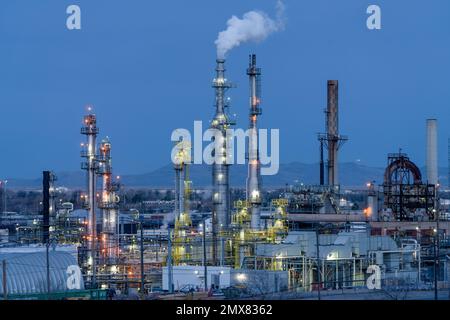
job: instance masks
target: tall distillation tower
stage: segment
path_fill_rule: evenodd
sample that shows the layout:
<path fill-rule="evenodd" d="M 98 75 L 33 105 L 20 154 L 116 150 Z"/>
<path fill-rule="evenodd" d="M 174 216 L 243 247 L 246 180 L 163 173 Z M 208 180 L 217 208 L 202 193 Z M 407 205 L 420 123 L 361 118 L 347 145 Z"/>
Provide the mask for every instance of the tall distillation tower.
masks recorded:
<path fill-rule="evenodd" d="M 96 138 L 99 132 L 96 123 L 96 118 L 95 114 L 90 113 L 85 115 L 83 121 L 84 126 L 80 129 L 82 134 L 87 136 L 87 143 L 81 154 L 82 157 L 86 158 L 86 161 L 82 163 L 82 169 L 87 170 L 87 180 L 88 184 L 87 188 L 88 192 L 85 204 L 88 210 L 87 239 L 87 254 L 88 272 L 92 277 L 92 286 L 95 286 L 96 280 L 96 276 L 97 228 L 95 207 L 96 177 L 97 162 L 96 159 Z M 91 112 L 90 106 L 87 111 Z"/>
<path fill-rule="evenodd" d="M 258 117 L 263 113 L 260 107 L 261 87 L 260 76 L 261 78 L 261 69 L 256 67 L 256 55 L 252 54 L 250 57 L 249 67 L 247 70 L 247 75 L 249 76 L 250 86 L 250 110 L 249 133 L 248 156 L 248 165 L 247 190 L 247 202 L 250 210 L 251 218 L 251 228 L 254 230 L 259 230 L 260 226 L 261 187 L 260 164 L 259 149 L 258 145 L 259 141 L 257 122 Z"/>
<path fill-rule="evenodd" d="M 212 166 L 213 192 L 212 198 L 213 206 L 212 218 L 213 232 L 213 262 L 217 263 L 217 237 L 218 233 L 228 228 L 231 222 L 230 203 L 229 176 L 229 163 L 228 159 L 229 155 L 228 149 L 230 145 L 226 132 L 229 127 L 233 125 L 226 113 L 227 105 L 225 101 L 225 94 L 228 89 L 232 87 L 225 77 L 225 59 L 217 59 L 216 76 L 212 85 L 215 90 L 215 100 L 216 112 L 214 118 L 211 123 L 211 128 L 217 130 L 218 134 L 214 137 L 215 145 L 213 154 L 214 162 Z"/>
<path fill-rule="evenodd" d="M 189 230 L 192 226 L 189 203 L 192 183 L 189 179 L 189 166 L 191 162 L 191 147 L 189 142 L 181 140 L 176 145 L 176 152 L 174 158 L 175 180 L 175 217 L 174 248 L 174 262 L 178 263 L 182 260 L 190 257 L 190 252 L 188 246 L 189 236 Z"/>
<path fill-rule="evenodd" d="M 102 178 L 102 192 L 98 206 L 102 213 L 102 233 L 100 250 L 101 248 L 101 257 L 105 265 L 113 265 L 117 262 L 118 254 L 117 224 L 118 220 L 118 205 L 119 199 L 116 193 L 119 185 L 112 180 L 112 173 L 111 142 L 107 136 L 99 145 L 99 153 L 97 157 L 98 165 L 97 173 Z"/>

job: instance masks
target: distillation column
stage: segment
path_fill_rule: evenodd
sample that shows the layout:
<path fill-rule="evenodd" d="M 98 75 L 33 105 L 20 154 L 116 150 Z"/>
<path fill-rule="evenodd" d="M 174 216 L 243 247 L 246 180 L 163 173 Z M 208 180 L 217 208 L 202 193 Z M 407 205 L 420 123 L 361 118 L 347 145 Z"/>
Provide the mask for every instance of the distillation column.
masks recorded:
<path fill-rule="evenodd" d="M 229 143 L 226 132 L 231 124 L 225 112 L 226 105 L 225 100 L 225 92 L 232 86 L 225 77 L 224 59 L 217 59 L 216 77 L 213 81 L 213 87 L 215 90 L 215 98 L 216 112 L 214 118 L 211 123 L 211 128 L 217 130 L 219 134 L 215 135 L 215 145 L 213 157 L 214 161 L 212 169 L 213 189 L 213 215 L 212 219 L 213 229 L 213 261 L 217 262 L 217 236 L 220 231 L 228 228 L 231 222 L 230 207 L 229 180 L 229 173 L 228 152 Z"/>
<path fill-rule="evenodd" d="M 101 254 L 104 263 L 108 265 L 115 264 L 118 257 L 117 225 L 118 217 L 118 201 L 119 199 L 116 193 L 118 185 L 112 181 L 112 168 L 111 147 L 111 143 L 108 137 L 101 141 L 99 146 L 98 165 L 98 173 L 101 177 L 102 181 L 102 187 L 101 200 L 98 204 L 99 209 L 102 211 L 102 226 L 101 249 Z"/>
<path fill-rule="evenodd" d="M 249 68 L 247 70 L 247 75 L 249 76 L 250 88 L 250 112 L 249 133 L 248 156 L 247 198 L 247 202 L 250 210 L 251 218 L 251 228 L 254 230 L 259 230 L 260 226 L 261 187 L 260 164 L 258 141 L 257 117 L 263 113 L 260 107 L 260 83 L 261 69 L 256 67 L 256 55 L 252 54 L 250 58 Z"/>
<path fill-rule="evenodd" d="M 81 134 L 86 135 L 87 137 L 87 142 L 86 149 L 82 151 L 82 157 L 86 157 L 86 161 L 82 165 L 82 169 L 86 169 L 87 173 L 88 192 L 86 200 L 86 206 L 88 210 L 87 241 L 88 274 L 90 270 L 92 277 L 92 285 L 95 286 L 96 280 L 96 257 L 97 241 L 96 218 L 95 205 L 96 171 L 97 166 L 96 157 L 96 138 L 99 131 L 96 125 L 96 116 L 93 114 L 84 115 L 84 125 L 81 129 Z"/>
<path fill-rule="evenodd" d="M 319 140 L 321 143 L 321 149 L 324 142 L 328 150 L 328 186 L 332 187 L 339 186 L 338 167 L 338 152 L 343 143 L 344 143 L 349 139 L 345 136 L 341 136 L 339 133 L 338 94 L 338 80 L 328 80 L 327 85 L 327 98 L 326 121 L 326 135 L 319 135 Z"/>
<path fill-rule="evenodd" d="M 189 179 L 189 166 L 191 159 L 191 154 L 190 142 L 181 141 L 176 144 L 177 151 L 175 157 L 174 170 L 175 168 L 175 221 L 179 222 L 181 227 L 185 228 L 190 226 L 190 222 L 189 201 L 191 182 Z"/>
<path fill-rule="evenodd" d="M 427 179 L 429 184 L 438 185 L 438 163 L 437 152 L 438 154 L 437 147 L 437 119 L 426 119 L 427 137 L 427 146 L 426 161 Z"/>
<path fill-rule="evenodd" d="M 174 254 L 174 263 L 177 264 L 184 259 L 188 259 L 190 256 L 190 252 L 188 244 L 189 238 L 188 239 L 189 230 L 192 226 L 189 203 L 190 199 L 191 186 L 191 182 L 189 179 L 189 165 L 191 161 L 191 150 L 189 142 L 180 140 L 176 145 L 177 151 L 175 157 L 174 167 L 175 171 L 175 231 L 173 236 Z"/>

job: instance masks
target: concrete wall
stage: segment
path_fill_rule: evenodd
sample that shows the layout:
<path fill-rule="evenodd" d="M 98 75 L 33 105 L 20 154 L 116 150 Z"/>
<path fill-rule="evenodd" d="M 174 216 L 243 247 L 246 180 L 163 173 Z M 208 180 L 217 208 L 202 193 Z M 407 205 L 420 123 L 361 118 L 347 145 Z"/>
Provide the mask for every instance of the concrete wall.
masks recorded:
<path fill-rule="evenodd" d="M 202 290 L 204 289 L 204 266 L 173 266 L 173 280 L 174 290 L 177 291 L 188 285 L 197 286 Z M 217 285 L 221 288 L 226 288 L 230 286 L 230 275 L 231 269 L 228 267 L 219 267 L 207 266 L 207 284 L 209 289 L 212 283 L 216 280 L 218 281 Z M 169 286 L 168 267 L 163 267 L 163 290 L 169 290 Z"/>

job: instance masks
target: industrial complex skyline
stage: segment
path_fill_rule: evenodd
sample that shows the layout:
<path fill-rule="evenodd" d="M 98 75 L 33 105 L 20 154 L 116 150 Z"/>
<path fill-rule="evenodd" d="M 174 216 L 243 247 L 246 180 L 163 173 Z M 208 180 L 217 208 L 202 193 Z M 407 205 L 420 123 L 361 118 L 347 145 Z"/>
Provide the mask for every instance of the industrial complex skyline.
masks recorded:
<path fill-rule="evenodd" d="M 169 0 L 165 2 L 110 0 L 43 0 L 25 7 L 8 0 L 0 6 L 0 103 L 2 109 L 0 179 L 0 302 L 15 300 L 174 300 L 177 315 L 219 315 L 219 308 L 211 309 L 206 303 L 222 301 L 220 315 L 272 315 L 272 300 L 445 300 L 450 299 L 450 130 L 446 123 L 450 112 L 450 45 L 448 41 L 450 3 L 440 0 L 430 3 L 379 0 L 375 3 L 339 0 L 234 0 L 225 2 Z M 206 306 L 190 307 L 188 301 L 201 300 Z M 175 310 L 161 305 L 167 315 Z"/>
<path fill-rule="evenodd" d="M 215 40 L 231 15 L 241 16 L 249 10 L 260 9 L 273 14 L 276 1 L 228 1 L 219 8 L 212 1 L 200 1 L 201 5 L 172 0 L 161 2 L 135 1 L 75 1 L 82 9 L 82 30 L 69 31 L 65 27 L 65 9 L 69 3 L 45 0 L 23 6 L 13 1 L 4 1 L 0 16 L 0 45 L 1 49 L 0 100 L 3 121 L 0 127 L 0 140 L 3 156 L 0 161 L 0 177 L 35 178 L 42 170 L 69 171 L 79 170 L 80 121 L 85 105 L 92 104 L 100 120 L 101 136 L 109 135 L 114 146 L 114 171 L 127 174 L 148 172 L 170 163 L 171 133 L 176 128 L 192 128 L 195 120 L 209 121 L 214 113 L 214 97 L 209 87 L 214 76 Z M 318 163 L 319 147 L 315 134 L 324 131 L 323 109 L 326 105 L 326 80 L 338 78 L 340 87 L 340 130 L 350 138 L 340 154 L 340 162 L 358 161 L 369 166 L 385 167 L 387 154 L 402 148 L 420 165 L 425 164 L 425 119 L 438 118 L 439 166 L 447 166 L 447 139 L 450 133 L 444 122 L 450 115 L 448 104 L 450 96 L 445 80 L 450 71 L 450 47 L 445 33 L 450 27 L 448 2 L 436 0 L 432 4 L 376 1 L 383 9 L 383 28 L 374 33 L 365 27 L 367 3 L 357 1 L 293 1 L 285 0 L 286 27 L 262 43 L 242 45 L 227 55 L 227 75 L 238 87 L 230 92 L 232 103 L 230 112 L 237 115 L 237 127 L 246 128 L 248 119 L 247 55 L 255 52 L 264 71 L 264 89 L 262 93 L 264 114 L 259 127 L 280 129 L 280 162 Z"/>

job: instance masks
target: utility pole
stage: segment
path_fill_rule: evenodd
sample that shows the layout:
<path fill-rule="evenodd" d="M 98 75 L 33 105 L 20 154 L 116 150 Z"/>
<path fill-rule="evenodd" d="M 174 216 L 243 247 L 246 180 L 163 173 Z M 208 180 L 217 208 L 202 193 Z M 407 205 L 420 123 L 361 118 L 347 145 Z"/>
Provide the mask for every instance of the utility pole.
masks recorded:
<path fill-rule="evenodd" d="M 7 265 L 6 260 L 3 260 L 2 263 L 2 273 L 3 291 L 3 300 L 7 301 L 7 273 L 6 275 L 7 269 Z"/>
<path fill-rule="evenodd" d="M 438 287 L 437 283 L 438 263 L 438 259 L 437 248 L 438 244 L 437 243 L 437 233 L 436 231 L 434 242 L 434 300 L 438 300 Z"/>
<path fill-rule="evenodd" d="M 439 244 L 440 246 L 439 239 L 439 212 L 437 212 L 437 217 L 436 228 L 434 246 L 434 299 L 438 301 L 438 283 L 439 263 Z"/>
<path fill-rule="evenodd" d="M 168 269 L 168 279 L 169 293 L 173 293 L 173 276 L 172 257 L 172 241 L 171 236 L 172 238 L 172 233 L 170 229 L 169 228 L 168 235 L 168 255 L 167 259 Z"/>
<path fill-rule="evenodd" d="M 3 213 L 6 218 L 7 206 L 7 192 L 6 185 L 8 181 L 9 180 L 1 180 L 0 183 L 1 184 L 3 185 Z"/>
<path fill-rule="evenodd" d="M 50 267 L 49 254 L 49 250 L 50 242 L 51 241 L 47 240 L 46 247 L 46 270 L 47 290 L 48 298 L 50 298 Z"/>
<path fill-rule="evenodd" d="M 43 171 L 43 201 L 42 199 L 43 209 L 42 213 L 43 215 L 42 238 L 42 242 L 48 246 L 50 237 L 49 226 L 50 228 L 50 188 L 51 172 L 49 171 Z"/>
<path fill-rule="evenodd" d="M 145 284 L 144 265 L 144 244 L 143 225 L 143 215 L 140 215 L 140 253 L 141 273 L 141 294 L 144 295 L 145 295 L 145 291 L 144 293 L 145 288 Z"/>
<path fill-rule="evenodd" d="M 204 220 L 203 225 L 203 233 L 202 237 L 203 247 L 203 256 L 204 274 L 204 286 L 205 292 L 208 291 L 207 276 L 207 267 L 206 248 L 206 220 Z"/>
<path fill-rule="evenodd" d="M 439 184 L 435 186 L 435 205 L 434 203 L 435 210 L 434 208 L 436 223 L 435 241 L 434 252 L 434 296 L 435 300 L 438 300 L 438 284 L 439 262 L 439 231 L 440 209 L 440 203 L 438 190 L 439 186 Z"/>
<path fill-rule="evenodd" d="M 316 251 L 317 265 L 317 269 L 318 287 L 317 285 L 318 293 L 318 300 L 321 300 L 321 293 L 320 289 L 321 283 L 320 264 L 319 239 L 319 225 L 317 222 L 316 227 Z"/>

